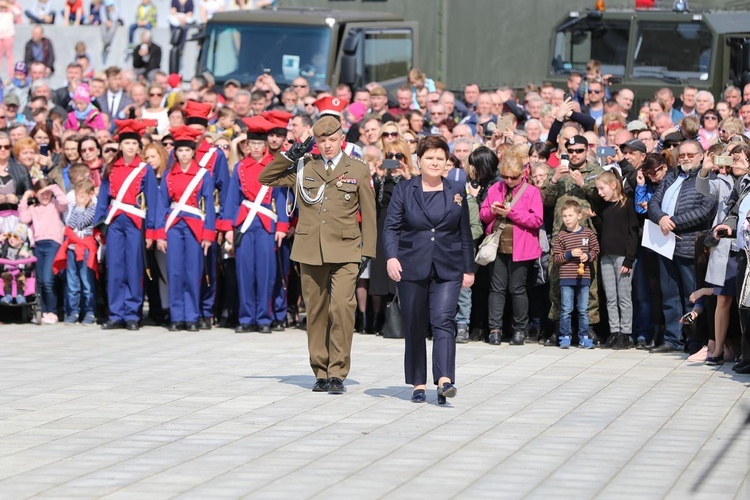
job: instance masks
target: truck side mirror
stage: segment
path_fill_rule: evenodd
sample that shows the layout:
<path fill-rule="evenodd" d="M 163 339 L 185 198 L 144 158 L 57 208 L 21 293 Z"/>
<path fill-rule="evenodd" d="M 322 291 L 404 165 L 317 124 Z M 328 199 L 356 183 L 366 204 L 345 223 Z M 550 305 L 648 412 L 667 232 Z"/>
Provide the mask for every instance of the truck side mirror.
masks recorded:
<path fill-rule="evenodd" d="M 357 52 L 360 36 L 360 30 L 351 29 L 348 33 L 342 45 L 342 53 L 339 80 L 353 86 L 356 82 L 357 77 L 356 73 L 357 67 Z"/>

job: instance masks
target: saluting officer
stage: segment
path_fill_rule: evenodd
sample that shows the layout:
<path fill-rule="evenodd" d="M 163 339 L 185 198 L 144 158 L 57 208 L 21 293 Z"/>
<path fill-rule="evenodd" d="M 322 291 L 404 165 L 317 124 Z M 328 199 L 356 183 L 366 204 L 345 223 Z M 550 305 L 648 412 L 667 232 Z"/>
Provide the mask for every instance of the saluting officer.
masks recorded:
<path fill-rule="evenodd" d="M 212 109 L 211 104 L 188 100 L 184 109 L 186 116 L 185 124 L 201 133 L 195 139 L 197 146 L 195 150 L 195 160 L 201 168 L 207 169 L 212 178 L 214 186 L 213 201 L 215 213 L 219 213 L 220 207 L 224 204 L 226 196 L 226 188 L 229 183 L 229 172 L 227 159 L 222 150 L 213 146 L 204 139 L 208 124 L 208 118 Z M 207 267 L 205 271 L 208 278 L 201 281 L 200 304 L 200 317 L 198 323 L 200 329 L 211 329 L 217 287 L 216 279 L 219 254 L 218 246 L 215 241 L 209 249 L 206 258 Z"/>
<path fill-rule="evenodd" d="M 166 253 L 171 323 L 169 331 L 185 330 L 194 332 L 199 330 L 198 323 L 200 315 L 200 286 L 206 279 L 204 272 L 204 257 L 216 236 L 215 227 L 214 186 L 212 177 L 206 168 L 201 167 L 194 159 L 196 144 L 195 139 L 201 133 L 187 126 L 169 130 L 175 140 L 175 163 L 165 175 L 159 189 L 156 223 L 157 250 Z"/>
<path fill-rule="evenodd" d="M 349 372 L 355 308 L 355 286 L 359 273 L 376 254 L 376 217 L 374 193 L 368 166 L 361 160 L 351 158 L 342 151 L 343 133 L 340 121 L 330 116 L 324 116 L 313 126 L 313 134 L 320 152 L 320 156 L 304 155 L 311 141 L 293 145 L 287 153 L 281 153 L 264 169 L 259 178 L 263 184 L 274 186 L 295 186 L 299 212 L 291 258 L 300 263 L 303 296 L 307 307 L 307 332 L 311 367 L 317 379 L 312 391 L 339 394 L 345 392 L 344 380 Z M 358 212 L 361 213 L 361 229 L 358 221 Z"/>
<path fill-rule="evenodd" d="M 157 183 L 153 168 L 140 159 L 141 136 L 145 129 L 157 125 L 155 120 L 116 120 L 120 150 L 111 163 L 106 166 L 100 188 L 95 215 L 95 236 L 100 243 L 106 243 L 106 254 L 107 270 L 106 277 L 109 306 L 109 319 L 102 325 L 102 329 L 119 329 L 138 330 L 144 291 L 143 282 L 146 248 L 153 243 L 154 217 L 157 200 Z"/>
<path fill-rule="evenodd" d="M 277 270 L 276 248 L 280 245 L 289 229 L 283 189 L 265 187 L 257 180 L 261 172 L 273 159 L 266 149 L 267 133 L 276 126 L 261 116 L 243 118 L 243 122 L 247 127 L 247 137 L 250 154 L 237 164 L 231 177 L 226 200 L 221 216 L 220 229 L 226 232 L 226 240 L 235 244 L 236 270 L 239 293 L 239 325 L 236 329 L 237 334 L 255 331 L 267 334 L 272 333 L 272 293 Z"/>

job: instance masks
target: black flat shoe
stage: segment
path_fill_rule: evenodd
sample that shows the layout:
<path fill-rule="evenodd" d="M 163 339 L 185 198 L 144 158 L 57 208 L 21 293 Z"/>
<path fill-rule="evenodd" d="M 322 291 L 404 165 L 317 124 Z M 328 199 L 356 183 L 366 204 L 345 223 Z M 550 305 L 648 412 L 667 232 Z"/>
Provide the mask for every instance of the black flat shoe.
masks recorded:
<path fill-rule="evenodd" d="M 324 378 L 318 378 L 312 389 L 312 392 L 328 392 L 328 380 Z"/>
<path fill-rule="evenodd" d="M 168 331 L 173 332 L 181 331 L 185 328 L 185 324 L 182 322 L 172 322 L 174 323 L 170 323 L 168 330 Z"/>
<path fill-rule="evenodd" d="M 605 342 L 601 347 L 603 348 L 612 349 L 617 343 L 619 339 L 619 334 L 611 333 L 610 334 Z"/>
<path fill-rule="evenodd" d="M 455 397 L 457 394 L 457 389 L 451 382 L 446 382 L 442 386 L 437 387 L 437 392 L 439 396 L 443 396 L 449 398 Z"/>
<path fill-rule="evenodd" d="M 235 329 L 235 333 L 249 333 L 257 331 L 257 327 L 256 325 L 246 324 L 239 324 Z"/>
<path fill-rule="evenodd" d="M 342 394 L 346 392 L 346 387 L 345 387 L 342 379 L 336 378 L 328 378 L 328 394 Z"/>
<path fill-rule="evenodd" d="M 260 325 L 258 329 L 258 332 L 262 334 L 270 334 L 272 333 L 272 329 L 270 325 Z"/>
<path fill-rule="evenodd" d="M 544 340 L 543 346 L 550 346 L 557 347 L 558 345 L 558 335 L 554 333 Z"/>
<path fill-rule="evenodd" d="M 198 323 L 194 322 L 187 322 L 185 328 L 186 331 L 191 332 L 197 332 L 200 330 L 199 325 Z"/>
<path fill-rule="evenodd" d="M 524 332 L 522 331 L 517 331 L 513 333 L 512 338 L 510 342 L 510 345 L 524 345 L 526 336 Z"/>
<path fill-rule="evenodd" d="M 618 339 L 612 348 L 614 350 L 626 350 L 634 347 L 631 336 L 626 334 L 618 334 Z"/>
<path fill-rule="evenodd" d="M 211 318 L 204 317 L 200 317 L 197 323 L 198 328 L 201 330 L 211 330 L 212 328 L 212 322 Z"/>
<path fill-rule="evenodd" d="M 124 321 L 122 321 L 109 320 L 104 323 L 103 323 L 101 327 L 104 330 L 123 329 L 127 326 L 126 325 Z"/>
<path fill-rule="evenodd" d="M 718 356 L 708 357 L 706 360 L 706 365 L 714 366 L 718 366 L 723 364 L 725 360 L 723 354 Z"/>
<path fill-rule="evenodd" d="M 495 346 L 501 345 L 501 339 L 502 333 L 499 331 L 491 331 L 489 335 L 488 342 L 491 345 L 497 345 Z"/>
<path fill-rule="evenodd" d="M 417 389 L 413 391 L 411 398 L 411 402 L 414 403 L 425 403 L 426 401 L 426 391 L 423 389 Z"/>
<path fill-rule="evenodd" d="M 437 399 L 438 406 L 439 405 L 446 405 L 447 403 L 446 397 L 442 395 L 438 394 Z"/>
<path fill-rule="evenodd" d="M 281 332 L 285 331 L 285 327 L 284 326 L 281 322 L 275 321 L 271 323 L 271 328 L 273 332 Z"/>
<path fill-rule="evenodd" d="M 735 373 L 742 374 L 750 374 L 750 361 L 742 361 L 736 364 L 735 364 L 733 368 L 732 368 Z"/>
<path fill-rule="evenodd" d="M 132 320 L 130 320 L 126 322 L 126 324 L 125 328 L 130 331 L 138 331 L 140 327 L 138 321 Z"/>

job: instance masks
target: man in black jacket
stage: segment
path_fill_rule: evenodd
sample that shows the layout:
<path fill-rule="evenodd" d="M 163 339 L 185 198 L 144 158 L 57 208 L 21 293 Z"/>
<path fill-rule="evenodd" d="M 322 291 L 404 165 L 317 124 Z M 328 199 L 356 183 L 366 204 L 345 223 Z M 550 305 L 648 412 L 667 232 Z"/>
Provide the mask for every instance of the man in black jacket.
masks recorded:
<path fill-rule="evenodd" d="M 699 232 L 708 229 L 717 209 L 717 200 L 700 194 L 696 189 L 696 177 L 700 169 L 703 158 L 703 149 L 698 141 L 690 140 L 682 143 L 679 147 L 679 169 L 666 174 L 648 203 L 648 219 L 658 225 L 665 236 L 672 232 L 678 237 L 672 259 L 659 255 L 660 280 L 663 297 L 663 310 L 665 321 L 664 344 L 654 348 L 650 351 L 663 353 L 683 350 L 684 344 L 681 329 L 680 318 L 690 310 L 691 303 L 688 296 L 696 289 L 694 265 L 695 253 L 695 239 Z"/>
<path fill-rule="evenodd" d="M 152 72 L 158 71 L 160 67 L 162 53 L 161 48 L 152 41 L 152 32 L 147 30 L 141 34 L 141 44 L 135 50 L 133 54 L 133 66 L 138 76 L 143 75 L 150 81 L 152 78 Z"/>
<path fill-rule="evenodd" d="M 42 26 L 37 24 L 32 29 L 32 34 L 31 39 L 25 44 L 25 55 L 24 59 L 28 67 L 33 62 L 42 62 L 47 67 L 47 76 L 51 75 L 54 71 L 55 54 L 52 43 L 48 38 L 44 37 L 44 32 Z"/>
<path fill-rule="evenodd" d="M 53 92 L 52 97 L 54 103 L 67 111 L 72 111 L 72 105 L 70 105 L 73 93 L 83 80 L 83 69 L 81 65 L 75 62 L 68 64 L 66 69 L 67 85 L 57 89 Z"/>

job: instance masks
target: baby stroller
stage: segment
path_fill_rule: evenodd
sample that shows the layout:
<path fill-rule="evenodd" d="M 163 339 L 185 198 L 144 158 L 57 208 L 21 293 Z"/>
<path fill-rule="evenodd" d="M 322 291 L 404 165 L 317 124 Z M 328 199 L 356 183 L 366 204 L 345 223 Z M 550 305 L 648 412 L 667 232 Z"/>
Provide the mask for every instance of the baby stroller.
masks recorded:
<path fill-rule="evenodd" d="M 37 325 L 41 324 L 41 318 L 42 314 L 39 294 L 36 285 L 34 264 L 37 262 L 37 258 L 32 256 L 24 259 L 14 260 L 0 259 L 0 268 L 4 269 L 3 274 L 7 273 L 11 282 L 11 296 L 13 300 L 9 304 L 4 301 L 0 301 L 0 306 L 21 309 L 21 320 L 24 324 L 32 321 Z M 25 286 L 23 294 L 19 300 L 19 279 L 23 276 L 25 279 Z"/>

